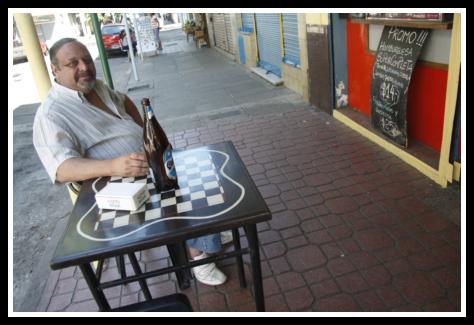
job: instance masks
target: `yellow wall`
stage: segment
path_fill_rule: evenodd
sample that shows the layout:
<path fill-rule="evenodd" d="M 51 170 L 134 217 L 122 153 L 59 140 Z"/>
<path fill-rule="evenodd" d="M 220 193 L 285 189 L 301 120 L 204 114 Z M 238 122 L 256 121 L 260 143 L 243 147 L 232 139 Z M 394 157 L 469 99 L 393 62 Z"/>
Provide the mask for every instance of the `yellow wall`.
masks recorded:
<path fill-rule="evenodd" d="M 328 18 L 328 14 L 326 13 L 314 13 L 312 14 L 306 14 L 306 24 L 311 25 L 328 25 L 329 20 Z"/>
<path fill-rule="evenodd" d="M 308 91 L 308 86 L 307 77 L 303 73 L 300 68 L 296 68 L 283 63 L 281 68 L 282 72 L 282 78 L 284 82 L 284 86 L 294 91 L 299 94 L 307 101 L 309 100 Z"/>
<path fill-rule="evenodd" d="M 307 51 L 306 28 L 306 19 L 305 14 L 298 14 L 298 32 L 299 36 L 300 58 L 300 67 L 295 67 L 282 63 L 282 77 L 285 86 L 301 95 L 307 101 L 309 101 L 308 69 Z"/>
<path fill-rule="evenodd" d="M 254 67 L 257 65 L 256 54 L 256 44 L 255 39 L 252 33 L 244 33 L 240 32 L 243 38 L 245 51 L 246 61 L 245 65 L 249 68 Z M 239 56 L 239 61 L 240 59 L 240 54 Z"/>

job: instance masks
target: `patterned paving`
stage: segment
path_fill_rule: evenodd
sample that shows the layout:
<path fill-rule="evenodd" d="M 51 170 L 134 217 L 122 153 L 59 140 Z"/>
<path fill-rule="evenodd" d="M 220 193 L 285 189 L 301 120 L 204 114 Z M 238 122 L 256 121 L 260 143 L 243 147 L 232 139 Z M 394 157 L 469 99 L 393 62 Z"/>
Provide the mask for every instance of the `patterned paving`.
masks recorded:
<path fill-rule="evenodd" d="M 459 201 L 449 200 L 442 213 L 431 205 L 429 198 L 439 194 L 440 188 L 423 175 L 394 156 L 330 117 L 306 106 L 289 104 L 287 112 L 252 116 L 234 116 L 209 122 L 207 126 L 174 133 L 169 136 L 176 148 L 194 147 L 224 140 L 232 140 L 273 214 L 273 220 L 258 225 L 266 309 L 272 311 L 461 311 L 460 244 L 460 226 L 452 221 L 460 218 L 445 215 L 450 212 L 459 214 Z M 233 260 L 218 264 L 228 276 L 228 282 L 221 286 L 211 287 L 195 283 L 183 292 L 187 295 L 196 311 L 255 311 L 247 256 L 245 268 L 250 287 L 241 289 Z M 78 269 L 70 268 L 52 272 L 38 309 L 42 311 L 96 311 L 97 307 Z M 106 295 L 115 307 L 144 300 L 137 283 L 107 290 Z M 171 265 L 165 247 L 141 252 L 139 257 L 142 267 L 147 270 Z M 178 292 L 174 276 L 165 275 L 148 280 L 153 297 Z M 113 260 L 103 279 L 119 277 Z M 246 238 L 242 232 L 242 244 L 246 247 Z M 132 274 L 132 269 L 128 263 L 127 270 Z"/>

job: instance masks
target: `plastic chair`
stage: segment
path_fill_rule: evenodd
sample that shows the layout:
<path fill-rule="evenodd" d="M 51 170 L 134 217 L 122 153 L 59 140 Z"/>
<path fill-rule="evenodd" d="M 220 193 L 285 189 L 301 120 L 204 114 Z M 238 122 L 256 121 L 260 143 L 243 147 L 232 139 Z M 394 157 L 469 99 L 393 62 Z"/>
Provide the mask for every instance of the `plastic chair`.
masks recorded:
<path fill-rule="evenodd" d="M 112 311 L 117 312 L 192 312 L 193 310 L 191 305 L 187 296 L 181 293 L 179 293 L 170 295 L 153 299 L 149 301 L 146 301 L 113 309 Z"/>

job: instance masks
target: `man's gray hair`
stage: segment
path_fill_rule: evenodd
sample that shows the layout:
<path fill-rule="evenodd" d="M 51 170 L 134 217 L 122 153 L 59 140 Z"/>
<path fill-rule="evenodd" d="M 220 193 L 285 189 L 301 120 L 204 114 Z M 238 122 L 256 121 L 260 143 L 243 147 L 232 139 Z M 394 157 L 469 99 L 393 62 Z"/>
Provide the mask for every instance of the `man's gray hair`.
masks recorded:
<path fill-rule="evenodd" d="M 61 47 L 66 44 L 72 42 L 79 42 L 77 39 L 73 38 L 62 38 L 54 43 L 52 47 L 49 50 L 49 52 L 51 64 L 56 65 L 54 66 L 59 67 L 58 65 L 58 61 L 56 56 Z"/>

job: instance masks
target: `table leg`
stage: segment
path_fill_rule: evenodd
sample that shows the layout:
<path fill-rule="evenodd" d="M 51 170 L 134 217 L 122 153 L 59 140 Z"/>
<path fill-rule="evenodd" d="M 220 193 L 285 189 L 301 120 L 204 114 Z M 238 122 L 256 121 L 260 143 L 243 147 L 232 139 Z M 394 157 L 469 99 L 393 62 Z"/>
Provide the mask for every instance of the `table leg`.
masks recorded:
<path fill-rule="evenodd" d="M 173 266 L 179 266 L 186 265 L 188 262 L 186 251 L 185 242 L 171 244 L 167 245 L 167 246 Z M 190 269 L 185 269 L 180 271 L 176 271 L 175 273 L 180 289 L 185 289 L 190 287 L 190 281 L 192 278 Z"/>
<path fill-rule="evenodd" d="M 236 258 L 237 264 L 238 273 L 239 277 L 240 285 L 243 288 L 247 287 L 246 286 L 246 282 L 244 270 L 243 263 L 242 255 L 238 255 Z M 233 241 L 234 246 L 235 250 L 240 250 L 241 248 L 240 240 L 240 236 L 238 228 L 234 229 L 232 229 Z"/>
<path fill-rule="evenodd" d="M 250 253 L 252 269 L 252 274 L 254 285 L 256 308 L 258 312 L 265 312 L 264 300 L 263 287 L 261 269 L 257 231 L 256 224 L 244 226 L 247 236 Z"/>
<path fill-rule="evenodd" d="M 126 277 L 126 272 L 125 267 L 124 256 L 122 255 L 118 256 L 116 256 L 116 261 L 117 267 L 121 276 L 121 279 L 125 279 Z"/>
<path fill-rule="evenodd" d="M 100 311 L 110 311 L 111 308 L 102 290 L 97 289 L 99 284 L 89 263 L 87 263 L 79 266 L 82 273 L 96 302 L 98 306 Z"/>
<path fill-rule="evenodd" d="M 128 254 L 132 267 L 133 268 L 136 275 L 141 275 L 142 273 L 141 269 L 135 255 L 135 253 L 132 253 Z M 141 279 L 143 280 L 138 280 L 140 286 L 145 297 L 146 301 L 152 300 L 152 297 L 147 284 L 146 279 Z"/>

